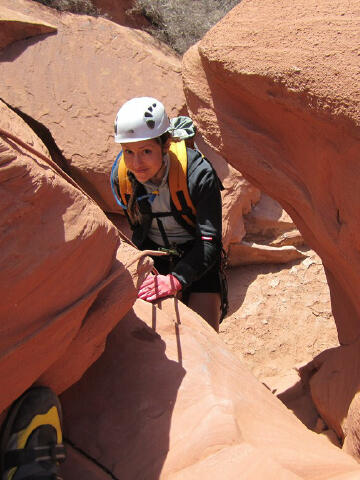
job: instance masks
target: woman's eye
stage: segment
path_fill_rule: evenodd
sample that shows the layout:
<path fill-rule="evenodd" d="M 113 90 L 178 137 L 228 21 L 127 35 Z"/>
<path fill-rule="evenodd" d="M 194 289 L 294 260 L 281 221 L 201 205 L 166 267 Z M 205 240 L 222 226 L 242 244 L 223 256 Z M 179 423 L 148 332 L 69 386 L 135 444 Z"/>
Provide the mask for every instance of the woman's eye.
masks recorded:
<path fill-rule="evenodd" d="M 147 155 L 152 153 L 152 150 L 148 149 L 145 149 L 144 151 L 145 155 L 146 153 Z"/>
<path fill-rule="evenodd" d="M 126 149 L 124 152 L 125 154 L 129 155 L 133 153 L 131 150 Z"/>

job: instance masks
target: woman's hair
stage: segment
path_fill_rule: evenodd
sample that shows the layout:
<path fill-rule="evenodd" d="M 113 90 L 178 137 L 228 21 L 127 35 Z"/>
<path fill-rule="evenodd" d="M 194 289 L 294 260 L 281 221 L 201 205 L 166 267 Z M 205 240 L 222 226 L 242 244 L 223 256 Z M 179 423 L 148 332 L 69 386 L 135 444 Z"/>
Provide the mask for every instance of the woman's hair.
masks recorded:
<path fill-rule="evenodd" d="M 170 132 L 165 132 L 165 133 L 160 136 L 161 137 L 157 137 L 154 139 L 163 149 L 163 147 L 168 139 L 172 137 L 171 136 Z M 163 154 L 164 156 L 164 151 Z"/>
<path fill-rule="evenodd" d="M 129 199 L 127 207 L 127 212 L 130 221 L 133 226 L 139 224 L 141 220 L 141 215 L 137 204 L 136 199 L 139 195 L 138 190 L 139 192 L 140 184 L 132 172 L 128 172 L 127 174 L 132 186 L 132 192 Z"/>
<path fill-rule="evenodd" d="M 132 185 L 132 192 L 128 202 L 127 211 L 130 221 L 133 226 L 138 225 L 142 223 L 142 216 L 138 204 L 136 200 L 140 194 L 141 183 L 136 179 L 135 175 L 128 171 L 127 175 Z M 163 157 L 165 154 L 165 150 L 164 152 L 163 147 L 168 139 L 171 138 L 171 134 L 168 132 L 166 132 L 159 137 L 153 139 L 161 146 Z"/>

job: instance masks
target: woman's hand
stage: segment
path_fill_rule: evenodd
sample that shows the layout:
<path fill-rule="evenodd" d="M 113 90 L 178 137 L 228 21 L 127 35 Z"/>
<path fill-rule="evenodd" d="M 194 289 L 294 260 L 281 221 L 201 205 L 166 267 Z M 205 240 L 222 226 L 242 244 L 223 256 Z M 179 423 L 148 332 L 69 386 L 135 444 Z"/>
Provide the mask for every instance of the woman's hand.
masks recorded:
<path fill-rule="evenodd" d="M 175 295 L 183 287 L 177 278 L 171 274 L 167 275 L 150 275 L 145 279 L 140 288 L 138 294 L 138 298 L 151 302 L 160 298 Z"/>

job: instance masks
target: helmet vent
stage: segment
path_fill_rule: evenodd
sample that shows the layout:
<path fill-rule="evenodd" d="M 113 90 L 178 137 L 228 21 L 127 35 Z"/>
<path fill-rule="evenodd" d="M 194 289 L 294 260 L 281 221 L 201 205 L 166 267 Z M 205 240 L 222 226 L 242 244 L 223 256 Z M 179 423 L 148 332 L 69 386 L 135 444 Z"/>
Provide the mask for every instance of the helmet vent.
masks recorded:
<path fill-rule="evenodd" d="M 153 120 L 147 120 L 146 123 L 149 128 L 152 129 L 155 127 L 155 121 Z"/>

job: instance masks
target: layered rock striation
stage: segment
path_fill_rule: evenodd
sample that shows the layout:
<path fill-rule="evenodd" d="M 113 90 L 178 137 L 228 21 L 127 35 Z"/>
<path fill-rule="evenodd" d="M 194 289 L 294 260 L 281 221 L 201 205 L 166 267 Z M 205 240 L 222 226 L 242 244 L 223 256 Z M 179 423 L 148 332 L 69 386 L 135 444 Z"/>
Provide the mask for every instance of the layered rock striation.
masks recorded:
<path fill-rule="evenodd" d="M 3 295 L 0 310 L 0 370 L 1 384 L 0 411 L 2 411 L 27 388 L 36 381 L 49 385 L 59 393 L 79 379 L 92 362 L 102 353 L 108 333 L 131 307 L 136 297 L 137 285 L 151 269 L 152 261 L 139 258 L 139 252 L 121 242 L 117 231 L 94 202 L 69 181 L 51 160 L 43 161 L 50 156 L 40 140 L 23 120 L 1 102 L 0 107 L 0 126 L 13 137 L 4 136 L 1 129 L 0 143 L 1 227 L 0 284 Z M 19 139 L 39 154 L 34 154 L 13 139 Z M 113 299 L 112 289 L 117 293 Z"/>
<path fill-rule="evenodd" d="M 326 418 L 337 418 L 331 423 L 342 437 L 353 428 L 345 421 L 350 402 L 358 390 L 359 376 L 346 361 L 345 349 L 355 345 L 360 335 L 359 235 L 360 231 L 359 215 L 353 214 L 360 203 L 359 172 L 360 109 L 358 35 L 360 1 L 342 2 L 298 0 L 294 2 L 279 0 L 275 2 L 244 0 L 185 55 L 183 65 L 185 89 L 189 110 L 206 142 L 254 184 L 278 201 L 292 217 L 307 243 L 320 255 L 326 271 L 340 343 L 346 345 L 336 352 L 338 369 L 329 373 L 325 366 L 312 380 L 316 401 Z M 342 395 L 338 387 L 345 383 L 353 396 Z M 335 415 L 335 408 L 343 413 Z"/>
<path fill-rule="evenodd" d="M 156 305 L 139 300 L 110 335 L 105 353 L 88 371 L 81 380 L 62 396 L 68 435 L 76 449 L 82 453 L 84 464 L 90 457 L 115 477 L 128 479 L 149 478 L 168 480 L 192 479 L 203 477 L 213 480 L 244 478 L 248 480 L 270 479 L 305 480 L 354 479 L 359 475 L 360 467 L 352 458 L 305 428 L 284 405 L 253 377 L 239 360 L 229 352 L 220 338 L 200 317 L 176 300 L 168 299 Z M 80 460 L 74 456 L 66 468 L 67 479 L 75 479 L 76 471 L 71 466 Z M 88 398 L 86 406 L 79 403 L 77 398 Z M 94 479 L 102 479 L 101 473 L 97 473 Z"/>

